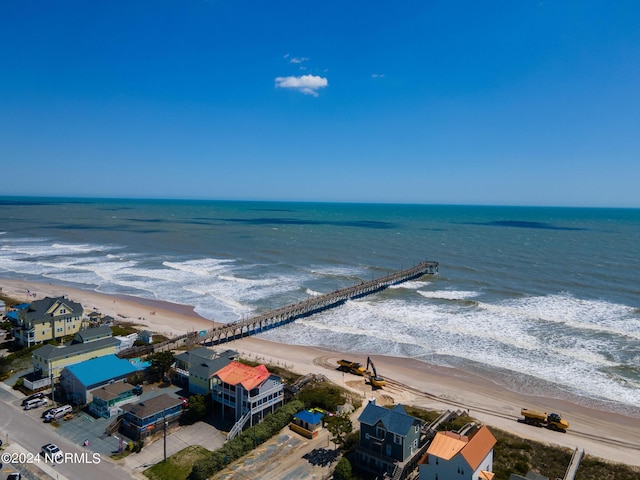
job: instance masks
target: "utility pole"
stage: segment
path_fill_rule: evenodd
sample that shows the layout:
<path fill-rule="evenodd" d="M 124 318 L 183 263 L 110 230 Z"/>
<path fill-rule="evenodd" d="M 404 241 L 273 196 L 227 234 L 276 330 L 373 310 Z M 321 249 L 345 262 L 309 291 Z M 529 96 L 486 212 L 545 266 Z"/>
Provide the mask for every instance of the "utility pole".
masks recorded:
<path fill-rule="evenodd" d="M 166 409 L 167 408 L 163 409 L 163 413 L 164 433 L 164 462 L 166 462 L 167 456 L 166 448 L 167 428 L 166 413 Z"/>

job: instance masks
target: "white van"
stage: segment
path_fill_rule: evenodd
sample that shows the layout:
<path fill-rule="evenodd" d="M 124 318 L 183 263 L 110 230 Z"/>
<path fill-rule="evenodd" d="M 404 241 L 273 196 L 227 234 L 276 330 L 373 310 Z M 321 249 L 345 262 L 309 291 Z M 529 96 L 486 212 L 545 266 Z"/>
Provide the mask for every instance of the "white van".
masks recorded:
<path fill-rule="evenodd" d="M 49 413 L 45 416 L 44 421 L 47 422 L 61 418 L 68 413 L 72 413 L 73 409 L 71 405 L 65 405 L 54 409 Z"/>
<path fill-rule="evenodd" d="M 29 410 L 35 408 L 48 405 L 48 400 L 45 398 L 34 398 L 25 402 L 24 407 L 25 410 Z"/>

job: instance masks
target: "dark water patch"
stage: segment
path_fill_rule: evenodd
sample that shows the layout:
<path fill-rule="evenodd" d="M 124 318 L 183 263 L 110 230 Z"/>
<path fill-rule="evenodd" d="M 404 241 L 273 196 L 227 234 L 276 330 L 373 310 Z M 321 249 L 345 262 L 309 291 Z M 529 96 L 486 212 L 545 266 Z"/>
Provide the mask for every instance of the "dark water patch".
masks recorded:
<path fill-rule="evenodd" d="M 287 209 L 266 208 L 261 209 L 259 208 L 254 208 L 256 209 L 251 209 L 248 211 L 255 211 L 274 212 L 279 212 L 292 213 L 296 212 L 295 210 Z"/>
<path fill-rule="evenodd" d="M 293 219 L 271 218 L 242 219 L 240 218 L 228 218 L 226 219 L 218 219 L 221 221 L 237 223 L 242 223 L 250 225 L 314 225 L 318 226 L 323 225 L 343 227 L 354 227 L 376 229 L 394 229 L 398 226 L 389 222 L 359 220 L 353 221 L 325 221 L 311 220 Z"/>
<path fill-rule="evenodd" d="M 472 225 L 491 226 L 536 229 L 554 230 L 575 231 L 583 231 L 587 229 L 583 228 L 575 227 L 558 226 L 543 222 L 512 220 L 497 220 L 499 221 L 481 222 L 472 222 L 466 223 Z"/>
<path fill-rule="evenodd" d="M 144 219 L 130 218 L 128 219 L 122 219 L 133 222 L 146 223 L 169 223 L 162 219 Z"/>
<path fill-rule="evenodd" d="M 164 233 L 164 230 L 154 229 L 136 229 L 125 226 L 89 225 L 66 224 L 62 225 L 42 226 L 43 229 L 60 230 L 67 231 L 72 230 L 83 231 L 81 230 L 92 231 L 108 231 L 112 232 L 116 231 L 121 232 L 125 232 L 129 234 L 134 233 L 142 233 L 147 234 Z"/>
<path fill-rule="evenodd" d="M 69 202 L 42 201 L 40 200 L 20 200 L 0 199 L 0 206 L 48 206 L 61 205 Z"/>
<path fill-rule="evenodd" d="M 106 211 L 127 211 L 132 210 L 135 208 L 133 207 L 126 206 L 123 206 L 119 207 L 105 207 L 99 208 L 99 210 Z"/>
<path fill-rule="evenodd" d="M 120 230 L 120 229 L 108 226 L 98 225 L 91 225 L 69 224 L 61 224 L 63 225 L 57 224 L 59 225 L 40 226 L 44 229 L 65 230 Z"/>

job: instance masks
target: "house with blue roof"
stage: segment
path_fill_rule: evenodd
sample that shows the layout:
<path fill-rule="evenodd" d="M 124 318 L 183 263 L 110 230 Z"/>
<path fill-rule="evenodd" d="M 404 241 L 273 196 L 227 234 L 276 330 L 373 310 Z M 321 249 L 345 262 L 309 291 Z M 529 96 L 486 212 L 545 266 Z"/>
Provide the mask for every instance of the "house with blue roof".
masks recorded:
<path fill-rule="evenodd" d="M 127 360 L 118 358 L 115 354 L 105 356 L 84 361 L 84 362 L 66 366 L 62 371 L 60 377 L 60 383 L 69 400 L 73 403 L 78 404 L 85 404 L 92 401 L 92 396 L 90 391 L 116 382 L 123 381 L 130 375 L 137 371 L 136 367 Z"/>
<path fill-rule="evenodd" d="M 356 468 L 381 476 L 385 474 L 392 475 L 397 468 L 403 468 L 405 463 L 418 454 L 421 446 L 421 434 L 422 420 L 407 414 L 400 403 L 391 409 L 375 405 L 375 399 L 371 399 L 358 419 L 360 423 L 360 434 L 359 443 L 355 453 Z"/>
<path fill-rule="evenodd" d="M 318 410 L 304 410 L 294 415 L 292 422 L 290 424 L 290 429 L 310 439 L 316 436 L 323 426 L 323 421 L 324 413 Z"/>

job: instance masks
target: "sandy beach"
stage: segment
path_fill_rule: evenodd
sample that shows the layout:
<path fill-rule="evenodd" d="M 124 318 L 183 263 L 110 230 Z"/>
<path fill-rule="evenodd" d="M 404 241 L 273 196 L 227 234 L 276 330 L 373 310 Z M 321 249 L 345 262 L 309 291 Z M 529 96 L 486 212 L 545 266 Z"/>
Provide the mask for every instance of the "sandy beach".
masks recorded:
<path fill-rule="evenodd" d="M 336 371 L 337 360 L 344 357 L 365 363 L 366 358 L 318 348 L 279 344 L 255 338 L 246 338 L 227 345 L 250 359 L 283 366 L 299 373 L 319 373 L 365 397 L 375 397 L 380 404 L 400 403 L 440 410 L 468 409 L 471 416 L 490 426 L 494 426 L 526 438 L 570 448 L 584 449 L 586 454 L 615 462 L 640 466 L 640 419 L 602 411 L 555 399 L 518 394 L 490 381 L 459 370 L 434 366 L 410 359 L 381 356 L 372 357 L 379 373 L 390 382 L 384 389 L 373 391 L 361 378 Z M 81 303 L 87 313 L 94 311 L 113 316 L 116 320 L 132 322 L 154 332 L 170 336 L 213 327 L 213 322 L 197 315 L 190 306 L 123 296 L 113 296 L 56 285 L 4 279 L 0 279 L 2 293 L 26 302 L 50 296 L 68 295 L 69 299 Z M 572 428 L 565 434 L 517 423 L 521 407 L 558 412 L 569 421 Z"/>

